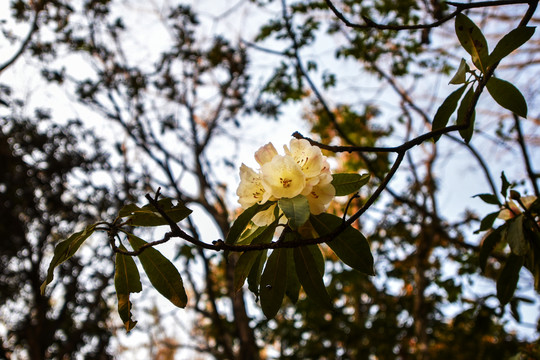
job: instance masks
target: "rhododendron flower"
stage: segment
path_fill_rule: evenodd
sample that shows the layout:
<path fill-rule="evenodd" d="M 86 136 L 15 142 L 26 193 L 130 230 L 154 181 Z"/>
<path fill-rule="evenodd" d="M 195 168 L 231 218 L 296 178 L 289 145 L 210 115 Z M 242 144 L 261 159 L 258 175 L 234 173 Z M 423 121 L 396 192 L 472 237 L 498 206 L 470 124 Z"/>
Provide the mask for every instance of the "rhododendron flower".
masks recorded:
<path fill-rule="evenodd" d="M 310 209 L 310 213 L 317 215 L 325 211 L 329 203 L 335 195 L 335 188 L 329 183 L 327 184 L 320 184 L 313 187 L 310 193 L 306 196 L 308 200 Z"/>
<path fill-rule="evenodd" d="M 329 163 L 318 147 L 312 145 L 306 140 L 292 139 L 288 146 L 284 146 L 285 155 L 279 155 L 272 143 L 268 143 L 257 150 L 255 154 L 255 159 L 261 167 L 259 173 L 243 164 L 240 169 L 240 182 L 237 192 L 241 206 L 245 209 L 256 204 L 263 204 L 268 201 L 274 201 L 284 198 L 292 198 L 300 194 L 308 199 L 311 214 L 321 214 L 335 195 L 335 189 L 331 183 L 332 179 Z M 258 226 L 268 225 L 275 220 L 275 204 L 267 209 L 256 214 L 251 220 Z"/>
<path fill-rule="evenodd" d="M 520 206 L 513 201 L 511 199 L 508 203 L 509 209 L 506 208 L 501 210 L 499 213 L 498 218 L 504 220 L 509 220 L 522 213 L 522 210 Z M 538 198 L 535 196 L 524 196 L 519 198 L 527 210 L 534 202 Z"/>
<path fill-rule="evenodd" d="M 239 197 L 238 203 L 245 209 L 257 203 L 263 204 L 269 199 L 271 194 L 266 192 L 262 184 L 260 175 L 246 165 L 242 164 L 240 170 L 240 175 L 241 181 L 238 188 L 236 193 Z"/>
<path fill-rule="evenodd" d="M 294 139 L 290 141 L 290 149 L 284 146 L 285 153 L 293 158 L 300 167 L 307 179 L 316 178 L 320 174 L 323 167 L 323 156 L 321 151 L 318 147 L 312 146 L 306 139 Z"/>
<path fill-rule="evenodd" d="M 258 163 L 262 166 L 266 163 L 271 161 L 274 157 L 274 156 L 278 155 L 277 151 L 272 143 L 268 143 L 257 150 L 255 154 L 255 158 Z"/>
<path fill-rule="evenodd" d="M 261 169 L 261 174 L 262 184 L 265 190 L 277 198 L 292 198 L 301 193 L 306 184 L 306 178 L 299 165 L 289 156 L 276 155 L 271 161 L 264 164 Z"/>

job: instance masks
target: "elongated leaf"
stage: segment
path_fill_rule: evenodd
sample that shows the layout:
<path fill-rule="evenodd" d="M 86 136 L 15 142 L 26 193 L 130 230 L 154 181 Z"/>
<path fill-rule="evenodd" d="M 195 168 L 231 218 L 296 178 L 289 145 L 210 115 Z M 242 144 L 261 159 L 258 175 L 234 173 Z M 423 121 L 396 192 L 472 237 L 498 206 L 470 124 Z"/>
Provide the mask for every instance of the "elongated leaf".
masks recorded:
<path fill-rule="evenodd" d="M 466 122 L 466 117 L 468 109 L 471 104 L 474 94 L 473 86 L 467 92 L 462 100 L 460 105 L 458 109 L 457 116 L 456 125 L 464 125 Z M 469 120 L 469 126 L 465 129 L 459 131 L 460 135 L 467 144 L 472 137 L 474 131 L 475 115 L 474 110 Z"/>
<path fill-rule="evenodd" d="M 133 257 L 117 253 L 115 263 L 115 274 L 114 281 L 118 302 L 118 312 L 127 332 L 128 332 L 136 325 L 137 321 L 133 321 L 131 312 L 132 304 L 129 298 L 130 293 L 136 293 L 142 291 L 139 272 L 135 263 Z M 120 250 L 126 250 L 124 246 L 120 245 Z"/>
<path fill-rule="evenodd" d="M 470 70 L 470 69 L 465 59 L 462 58 L 460 64 L 460 65 L 456 73 L 450 81 L 449 84 L 453 84 L 457 85 L 460 84 L 464 84 L 466 81 L 466 75 Z"/>
<path fill-rule="evenodd" d="M 369 275 L 374 275 L 373 262 L 373 257 L 371 253 L 369 244 L 367 240 L 359 230 L 349 226 L 335 238 L 326 243 L 344 263 L 359 271 Z M 341 226 L 342 222 L 342 218 L 327 213 L 311 216 L 310 221 L 316 231 L 321 237 L 331 233 Z"/>
<path fill-rule="evenodd" d="M 262 272 L 267 258 L 267 250 L 265 250 L 257 253 L 259 253 L 252 267 L 247 279 L 248 283 L 248 289 L 257 296 L 257 300 L 260 294 L 259 290 L 260 286 Z"/>
<path fill-rule="evenodd" d="M 502 194 L 503 198 L 506 198 L 508 193 L 508 189 L 512 186 L 511 185 L 508 181 L 503 171 L 502 173 L 501 171 L 501 196 Z"/>
<path fill-rule="evenodd" d="M 488 257 L 492 252 L 496 245 L 502 240 L 502 236 L 504 229 L 503 227 L 499 227 L 488 234 L 484 239 L 481 246 L 479 257 L 479 262 L 481 270 L 484 271 L 486 266 Z"/>
<path fill-rule="evenodd" d="M 121 209 L 119 213 L 119 217 L 128 217 L 129 224 L 133 226 L 138 226 L 151 227 L 164 225 L 168 225 L 168 223 L 151 204 L 146 205 L 141 208 L 134 204 L 128 204 Z M 190 215 L 192 211 L 179 202 L 177 205 L 173 205 L 171 198 L 163 198 L 158 201 L 159 205 L 164 211 L 175 223 L 180 221 Z"/>
<path fill-rule="evenodd" d="M 287 273 L 287 262 L 289 249 L 282 248 L 280 249 L 275 249 L 269 257 L 261 277 L 260 295 L 261 305 L 263 312 L 268 319 L 274 318 L 282 304 L 286 289 Z"/>
<path fill-rule="evenodd" d="M 368 173 L 362 175 L 355 173 L 336 173 L 338 174 L 333 174 L 333 178 L 331 183 L 334 187 L 336 192 L 335 196 L 342 196 L 351 194 L 356 192 L 363 186 L 369 182 L 370 176 Z"/>
<path fill-rule="evenodd" d="M 94 233 L 96 225 L 88 225 L 83 231 L 77 232 L 73 234 L 65 240 L 59 243 L 55 248 L 53 258 L 50 263 L 48 268 L 46 280 L 42 284 L 40 288 L 42 294 L 44 294 L 46 286 L 53 280 L 54 276 L 54 272 L 55 268 L 73 256 L 86 239 Z"/>
<path fill-rule="evenodd" d="M 446 127 L 453 112 L 456 110 L 459 99 L 461 98 L 467 86 L 468 85 L 463 85 L 448 96 L 439 107 L 434 117 L 432 126 L 432 130 L 437 130 Z M 435 142 L 442 136 L 440 135 L 433 138 Z"/>
<path fill-rule="evenodd" d="M 481 220 L 480 228 L 474 232 L 475 234 L 490 229 L 493 225 L 494 222 L 497 218 L 499 214 L 499 211 L 488 214 Z"/>
<path fill-rule="evenodd" d="M 504 305 L 508 303 L 511 299 L 516 289 L 519 278 L 519 274 L 520 270 L 524 263 L 524 256 L 518 256 L 514 254 L 510 254 L 501 272 L 497 281 L 497 296 L 501 304 Z"/>
<path fill-rule="evenodd" d="M 497 196 L 493 194 L 485 193 L 487 194 L 479 194 L 472 196 L 474 197 L 478 197 L 484 202 L 489 204 L 500 205 L 500 204 L 499 200 Z"/>
<path fill-rule="evenodd" d="M 509 225 L 506 238 L 511 250 L 515 255 L 522 256 L 526 255 L 530 249 L 529 243 L 528 242 L 524 235 L 523 228 L 523 221 L 524 217 L 522 213 L 509 221 Z"/>
<path fill-rule="evenodd" d="M 528 109 L 526 101 L 520 91 L 512 84 L 504 80 L 493 77 L 492 76 L 486 84 L 488 91 L 495 101 L 501 106 L 509 110 L 522 117 L 527 117 Z"/>
<path fill-rule="evenodd" d="M 488 62 L 488 66 L 491 66 L 498 62 L 529 40 L 535 32 L 535 27 L 518 27 L 507 34 L 501 39 L 495 47 L 493 51 L 489 56 Z"/>
<path fill-rule="evenodd" d="M 485 73 L 487 67 L 489 55 L 487 41 L 479 28 L 466 16 L 462 14 L 457 14 L 455 21 L 455 28 L 456 34 L 462 46 L 471 56 L 473 62 L 478 69 L 483 73 Z"/>
<path fill-rule="evenodd" d="M 312 253 L 307 247 L 298 247 L 293 249 L 293 255 L 295 263 L 295 267 L 298 278 L 304 290 L 309 297 L 316 301 L 321 305 L 327 308 L 332 308 L 332 302 L 328 294 L 321 274 L 317 268 L 317 265 Z"/>
<path fill-rule="evenodd" d="M 293 251 L 292 250 L 288 252 L 289 259 L 288 257 L 287 264 L 288 267 L 287 272 L 287 279 L 286 290 L 285 292 L 287 296 L 291 301 L 294 305 L 298 301 L 301 285 L 297 276 L 294 261 Z"/>
<path fill-rule="evenodd" d="M 309 219 L 310 211 L 309 207 L 309 203 L 306 197 L 302 195 L 298 195 L 293 198 L 283 198 L 278 201 L 278 205 L 285 215 L 285 216 L 289 221 L 289 225 L 292 229 L 296 229 L 305 223 Z"/>
<path fill-rule="evenodd" d="M 262 205 L 258 204 L 255 204 L 242 212 L 234 222 L 229 231 L 226 238 L 225 243 L 230 244 L 235 244 L 240 236 L 255 214 L 261 211 L 268 209 L 274 202 L 268 202 Z"/>
<path fill-rule="evenodd" d="M 176 306 L 182 308 L 186 306 L 187 302 L 187 296 L 184 288 L 182 279 L 178 271 L 174 265 L 156 249 L 150 247 L 145 249 L 142 253 L 138 255 L 140 261 L 151 283 L 156 289 L 160 293 L 172 303 Z M 132 234 L 128 234 L 128 239 L 132 247 L 137 250 L 147 242 Z"/>
<path fill-rule="evenodd" d="M 260 254 L 260 251 L 249 251 L 241 254 L 235 266 L 234 273 L 234 280 L 233 282 L 235 291 L 240 290 L 249 274 L 256 260 Z M 271 243 L 277 224 L 277 221 L 275 223 L 265 228 L 263 232 L 256 237 L 250 244 L 254 244 Z"/>

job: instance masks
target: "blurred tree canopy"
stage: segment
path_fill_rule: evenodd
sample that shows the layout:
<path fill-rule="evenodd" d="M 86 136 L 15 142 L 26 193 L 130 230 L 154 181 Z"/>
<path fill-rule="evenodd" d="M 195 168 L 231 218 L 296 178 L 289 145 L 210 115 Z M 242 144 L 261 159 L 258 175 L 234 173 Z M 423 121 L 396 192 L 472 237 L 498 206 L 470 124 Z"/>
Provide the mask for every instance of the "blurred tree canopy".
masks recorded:
<path fill-rule="evenodd" d="M 538 69 L 537 1 L 316 1 L 256 0 L 225 4 L 209 0 L 194 4 L 178 1 L 10 0 L 1 19 L 0 98 L 0 210 L 2 214 L 0 252 L 0 358 L 17 359 L 111 358 L 322 359 L 539 359 L 540 209 L 538 182 Z M 254 162 L 251 154 L 295 116 L 303 119 L 294 135 L 310 154 L 321 152 L 332 168 L 333 200 L 326 212 L 317 215 L 309 207 L 308 197 L 320 195 L 316 190 L 292 197 L 274 197 L 241 210 L 236 201 L 240 162 Z M 274 220 L 259 226 L 254 217 L 264 211 Z M 267 146 L 256 157 L 264 171 L 263 157 L 273 153 Z"/>

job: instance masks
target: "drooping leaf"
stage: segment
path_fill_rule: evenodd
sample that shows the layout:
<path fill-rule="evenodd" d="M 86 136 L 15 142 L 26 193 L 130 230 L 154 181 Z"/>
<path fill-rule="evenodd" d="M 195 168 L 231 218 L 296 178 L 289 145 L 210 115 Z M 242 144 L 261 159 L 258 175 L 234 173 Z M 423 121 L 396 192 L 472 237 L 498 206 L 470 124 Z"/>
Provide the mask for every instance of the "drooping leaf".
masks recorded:
<path fill-rule="evenodd" d="M 176 306 L 182 308 L 186 306 L 187 302 L 187 295 L 184 288 L 182 279 L 178 271 L 174 265 L 156 249 L 152 247 L 148 247 L 138 255 L 138 257 L 151 283 L 156 289 L 160 293 L 172 303 Z M 138 250 L 142 246 L 147 243 L 133 234 L 128 234 L 128 239 L 134 250 Z"/>
<path fill-rule="evenodd" d="M 128 332 L 136 325 L 137 321 L 133 321 L 131 312 L 132 304 L 129 298 L 130 293 L 136 293 L 142 291 L 139 272 L 132 256 L 117 253 L 115 263 L 115 272 L 114 281 L 118 302 L 118 312 L 127 332 Z M 124 246 L 120 245 L 120 250 L 126 250 Z"/>
<path fill-rule="evenodd" d="M 509 225 L 506 238 L 509 245 L 513 254 L 520 256 L 526 255 L 530 249 L 529 243 L 524 235 L 523 228 L 523 221 L 524 217 L 522 213 L 509 221 Z"/>
<path fill-rule="evenodd" d="M 306 197 L 302 195 L 298 195 L 292 198 L 282 198 L 278 200 L 278 205 L 285 215 L 285 216 L 289 221 L 289 225 L 292 229 L 296 229 L 305 223 L 309 219 L 310 211 L 309 207 L 309 203 Z"/>
<path fill-rule="evenodd" d="M 460 84 L 464 84 L 466 81 L 466 75 L 470 70 L 470 69 L 465 59 L 462 58 L 460 64 L 456 73 L 450 81 L 449 84 L 453 84 L 457 85 Z"/>
<path fill-rule="evenodd" d="M 333 178 L 331 183 L 334 187 L 336 192 L 335 196 L 342 196 L 351 194 L 356 192 L 363 186 L 368 183 L 370 176 L 368 173 L 362 175 L 355 173 L 336 173 L 338 174 L 333 174 Z"/>
<path fill-rule="evenodd" d="M 499 214 L 499 211 L 488 214 L 481 221 L 480 228 L 474 232 L 475 234 L 489 229 L 492 228 L 494 222 L 497 218 Z"/>
<path fill-rule="evenodd" d="M 478 194 L 473 196 L 474 199 L 474 197 L 478 197 L 484 202 L 489 204 L 500 205 L 500 204 L 499 200 L 497 196 L 493 194 L 486 193 L 484 194 Z"/>
<path fill-rule="evenodd" d="M 267 202 L 264 204 L 255 204 L 242 212 L 234 222 L 230 229 L 225 241 L 226 244 L 235 244 L 240 236 L 255 214 L 261 211 L 268 209 L 273 203 L 271 202 Z"/>
<path fill-rule="evenodd" d="M 95 232 L 96 225 L 88 225 L 84 230 L 77 232 L 73 234 L 65 240 L 59 243 L 55 248 L 53 258 L 50 263 L 48 268 L 46 280 L 42 284 L 40 288 L 42 294 L 44 294 L 46 286 L 53 280 L 54 276 L 54 272 L 55 268 L 73 256 L 75 253 L 88 237 L 90 237 Z"/>
<path fill-rule="evenodd" d="M 524 257 L 513 254 L 509 255 L 497 281 L 497 297 L 502 305 L 506 305 L 511 299 L 516 289 L 519 278 L 519 274 L 520 270 L 524 263 Z"/>
<path fill-rule="evenodd" d="M 294 248 L 293 254 L 296 272 L 301 285 L 308 296 L 327 308 L 332 308 L 332 302 L 328 294 L 322 278 L 323 277 L 317 268 L 317 265 L 311 250 L 303 246 Z"/>
<path fill-rule="evenodd" d="M 526 101 L 520 91 L 512 84 L 504 80 L 492 76 L 488 81 L 486 85 L 488 91 L 495 101 L 501 106 L 509 110 L 522 117 L 527 117 L 528 109 Z"/>
<path fill-rule="evenodd" d="M 484 239 L 481 245 L 479 256 L 479 264 L 482 271 L 485 271 L 487 260 L 489 256 L 492 252 L 495 247 L 502 239 L 502 236 L 504 229 L 503 225 L 488 234 Z"/>
<path fill-rule="evenodd" d="M 269 257 L 264 270 L 261 276 L 260 295 L 261 307 L 265 316 L 269 319 L 273 318 L 277 313 L 282 304 L 286 289 L 287 275 L 287 262 L 289 249 L 283 248 L 275 249 Z"/>
<path fill-rule="evenodd" d="M 161 216 L 161 214 L 155 209 L 153 205 L 149 204 L 146 205 L 141 208 L 134 204 L 128 204 L 121 209 L 119 213 L 119 217 L 128 217 L 129 225 L 134 226 L 153 227 L 155 226 L 168 225 L 167 220 Z M 176 223 L 190 215 L 192 211 L 179 202 L 177 205 L 173 205 L 171 198 L 163 198 L 157 201 L 159 205 L 169 218 Z"/>
<path fill-rule="evenodd" d="M 487 42 L 480 29 L 466 16 L 462 14 L 458 14 L 455 19 L 455 32 L 462 46 L 471 56 L 473 62 L 478 69 L 485 74 L 488 63 L 489 53 Z"/>
<path fill-rule="evenodd" d="M 325 264 L 324 257 L 321 250 L 319 246 L 315 244 L 316 245 L 308 245 L 306 246 L 307 248 L 311 253 L 313 257 L 316 267 L 319 272 L 321 276 L 323 276 L 325 272 Z"/>
<path fill-rule="evenodd" d="M 349 226 L 332 240 L 326 243 L 344 263 L 359 271 L 369 275 L 374 275 L 373 262 L 373 257 L 371 253 L 369 243 L 362 233 L 353 227 Z M 331 214 L 325 213 L 312 216 L 310 220 L 315 230 L 321 237 L 331 233 L 341 226 L 342 222 L 341 218 Z"/>
<path fill-rule="evenodd" d="M 292 250 L 288 252 L 289 259 L 287 261 L 288 270 L 287 268 L 287 279 L 286 290 L 285 292 L 287 296 L 291 301 L 294 305 L 298 301 L 301 285 L 297 275 L 295 266 L 294 261 L 293 251 Z"/>
<path fill-rule="evenodd" d="M 241 254 L 235 266 L 234 273 L 234 278 L 233 282 L 235 291 L 240 290 L 249 274 L 256 260 L 260 254 L 260 251 L 249 251 Z M 258 244 L 269 243 L 272 241 L 273 235 L 276 229 L 277 223 L 278 222 L 274 222 L 273 224 L 265 228 L 263 232 L 256 237 L 255 236 L 254 240 L 250 243 L 254 245 Z"/>
<path fill-rule="evenodd" d="M 258 299 L 260 293 L 259 291 L 260 287 L 261 277 L 264 266 L 266 262 L 267 256 L 267 249 L 257 253 L 259 253 L 252 267 L 247 279 L 248 285 L 248 289 L 257 296 Z"/>
<path fill-rule="evenodd" d="M 432 130 L 436 130 L 441 129 L 447 126 L 450 117 L 454 112 L 456 110 L 459 99 L 461 98 L 467 86 L 468 85 L 463 85 L 448 96 L 439 107 L 434 117 L 432 125 Z M 433 138 L 435 142 L 442 136 L 440 135 Z"/>
<path fill-rule="evenodd" d="M 518 48 L 526 42 L 531 38 L 535 31 L 535 27 L 518 27 L 507 34 L 501 39 L 495 47 L 493 51 L 489 56 L 488 62 L 487 66 L 491 66 L 498 62 Z"/>
<path fill-rule="evenodd" d="M 468 110 L 473 98 L 474 94 L 473 86 L 467 92 L 463 98 L 457 112 L 457 116 L 456 125 L 462 125 L 466 124 L 466 120 Z M 472 137 L 474 131 L 475 115 L 474 110 L 470 117 L 469 122 L 469 126 L 465 129 L 460 130 L 459 132 L 464 141 L 468 143 Z"/>

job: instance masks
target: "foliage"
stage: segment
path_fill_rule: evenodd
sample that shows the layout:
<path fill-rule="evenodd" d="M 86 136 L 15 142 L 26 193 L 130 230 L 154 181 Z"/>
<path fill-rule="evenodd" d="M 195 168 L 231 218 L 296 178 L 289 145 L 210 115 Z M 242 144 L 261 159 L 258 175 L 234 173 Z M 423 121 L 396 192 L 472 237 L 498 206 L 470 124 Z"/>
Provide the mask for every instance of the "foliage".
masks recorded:
<path fill-rule="evenodd" d="M 22 137 L 7 142 L 16 172 L 38 180 L 38 185 L 9 183 L 9 197 L 21 192 L 29 198 L 5 200 L 24 207 L 10 212 L 19 240 L 39 233 L 39 244 L 16 240 L 7 255 L 14 260 L 21 250 L 32 261 L 33 252 L 40 259 L 32 274 L 32 293 L 41 301 L 66 279 L 72 299 L 77 299 L 77 273 L 93 267 L 80 254 L 90 247 L 116 269 L 96 275 L 100 280 L 91 305 L 106 315 L 104 288 L 114 285 L 120 318 L 127 332 L 141 328 L 142 302 L 132 304 L 132 294 L 146 290 L 146 281 L 172 304 L 196 315 L 193 349 L 220 358 L 257 359 L 277 350 L 281 358 L 480 358 L 534 356 L 534 343 L 523 341 L 505 329 L 507 308 L 518 323 L 522 304 L 532 301 L 521 295 L 522 269 L 529 269 L 540 292 L 539 202 L 517 192 L 518 187 L 540 196 L 528 146 L 533 146 L 521 129 L 535 105 L 529 93 L 518 90 L 520 86 L 502 67 L 528 48 L 536 2 L 514 11 L 517 15 L 490 53 L 486 34 L 495 18 L 488 10 L 507 6 L 504 2 L 453 3 L 377 0 L 366 4 L 353 1 L 303 1 L 290 3 L 253 1 L 253 6 L 276 10 L 254 36 L 254 42 L 230 40 L 230 35 L 200 36 L 206 20 L 188 5 L 166 5 L 157 17 L 168 35 L 153 55 L 139 60 L 130 47 L 129 16 L 117 11 L 118 2 L 11 1 L 13 19 L 31 24 L 26 37 L 19 39 L 19 49 L 0 68 L 0 74 L 25 55 L 38 61 L 44 81 L 66 88 L 77 103 L 107 123 L 112 135 L 106 133 L 108 160 L 98 151 L 90 160 L 76 149 L 75 138 L 87 144 L 93 134 L 62 135 L 67 128 L 56 129 L 35 147 L 45 154 L 41 167 L 32 141 Z M 287 105 L 301 103 L 315 138 L 296 134 L 282 156 L 268 143 L 255 152 L 260 171 L 241 165 L 238 191 L 241 214 L 230 205 L 225 173 L 238 161 L 225 150 L 251 136 L 242 134 L 254 113 L 278 119 Z M 469 211 L 456 221 L 439 209 L 446 177 L 439 175 L 449 139 L 470 152 L 490 189 L 477 197 L 495 209 L 481 219 Z M 487 163 L 472 144 L 482 144 L 489 125 L 479 100 L 485 90 L 499 106 L 500 139 L 517 143 L 527 174 L 519 186 L 502 177 L 502 202 L 491 178 L 492 156 Z M 101 161 L 116 164 L 109 170 L 118 186 L 113 197 L 90 181 L 92 167 Z M 443 101 L 417 92 L 433 73 L 456 87 Z M 257 89 L 249 57 L 259 51 L 279 57 Z M 442 39 L 447 24 L 454 24 L 452 36 L 469 58 L 453 65 L 454 51 L 437 47 L 431 39 Z M 85 199 L 81 191 L 67 192 L 68 174 L 82 167 L 87 191 L 98 198 Z M 496 279 L 495 293 L 470 294 L 466 283 L 479 281 L 480 269 L 487 278 Z M 199 234 L 199 209 L 209 215 L 219 233 L 217 240 L 209 241 Z M 46 274 L 39 270 L 51 234 L 67 235 L 55 245 Z M 324 44 L 329 39 L 332 66 L 306 54 Z M 91 66 L 87 74 L 58 61 L 66 53 Z M 103 323 L 89 321 L 93 330 L 68 343 L 78 345 L 81 339 L 102 334 Z M 469 226 L 477 224 L 485 235 L 481 246 L 477 246 Z M 40 131 L 29 118 L 20 122 L 39 139 Z M 76 308 L 70 307 L 65 331 L 75 326 Z M 42 175 L 64 160 L 66 165 L 43 182 Z M 0 103 L 12 106 L 7 88 L 0 88 Z M 369 81 L 372 77 L 377 89 L 372 96 L 365 95 Z M 176 243 L 175 254 L 168 253 L 157 245 Z M 106 333 L 95 350 L 105 355 Z M 108 246 L 93 248 L 90 244 L 107 238 Z M 0 281 L 0 286 L 13 290 L 17 282 Z M 361 76 L 341 69 L 353 63 Z M 345 96 L 338 95 L 349 83 L 356 87 Z M 10 340 L 25 347 L 21 332 Z M 56 229 L 67 221 L 70 235 Z M 61 341 L 44 343 L 56 352 Z M 47 113 L 39 110 L 35 117 L 49 121 Z M 250 315 L 253 298 L 261 310 Z M 10 131 L 11 117 L 1 127 Z M 514 120 L 509 131 L 505 114 Z M 447 308 L 458 308 L 455 315 L 448 315 Z M 329 162 L 339 166 L 331 175 Z M 100 210 L 85 213 L 97 203 Z M 77 351 L 62 350 L 68 357 Z M 463 188 L 450 195 L 462 196 Z M 429 115 L 434 102 L 435 116 Z"/>

